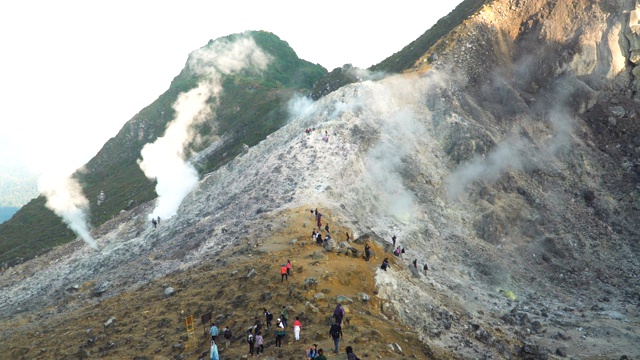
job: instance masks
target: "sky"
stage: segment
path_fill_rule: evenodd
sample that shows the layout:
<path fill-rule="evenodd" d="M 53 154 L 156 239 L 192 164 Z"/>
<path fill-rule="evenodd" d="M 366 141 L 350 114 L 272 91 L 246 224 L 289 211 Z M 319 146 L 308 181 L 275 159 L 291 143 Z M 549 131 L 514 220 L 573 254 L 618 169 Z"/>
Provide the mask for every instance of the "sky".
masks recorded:
<path fill-rule="evenodd" d="M 365 68 L 382 61 L 421 35 L 461 1 L 420 2 L 400 0 L 377 6 L 370 2 L 329 0 L 312 4 L 296 1 L 258 1 L 238 0 L 229 2 L 193 0 L 169 1 L 150 0 L 120 1 L 25 0 L 1 2 L 0 7 L 0 96 L 2 107 L 0 139 L 0 170 L 25 166 L 34 173 L 62 172 L 71 173 L 92 158 L 109 138 L 113 137 L 125 123 L 167 89 L 171 81 L 182 69 L 190 52 L 219 37 L 248 30 L 268 30 L 288 42 L 300 58 L 322 65 L 329 71 L 346 63 Z"/>

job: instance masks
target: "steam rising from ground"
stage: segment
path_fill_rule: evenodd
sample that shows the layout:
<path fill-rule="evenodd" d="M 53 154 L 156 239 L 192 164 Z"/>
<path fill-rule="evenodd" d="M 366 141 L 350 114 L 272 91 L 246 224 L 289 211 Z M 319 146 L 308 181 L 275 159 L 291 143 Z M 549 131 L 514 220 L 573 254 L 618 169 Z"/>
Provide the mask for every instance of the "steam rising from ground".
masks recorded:
<path fill-rule="evenodd" d="M 80 236 L 85 243 L 94 249 L 98 250 L 98 245 L 92 237 L 90 233 L 89 218 L 89 202 L 83 193 L 82 188 L 76 179 L 71 176 L 64 174 L 56 174 L 50 173 L 40 178 L 38 186 L 40 191 L 47 199 L 46 206 L 53 211 L 56 215 L 60 216 L 70 229 Z"/>
<path fill-rule="evenodd" d="M 186 160 L 185 147 L 194 136 L 193 126 L 212 117 L 222 89 L 221 82 L 222 75 L 229 75 L 243 70 L 260 71 L 266 69 L 270 57 L 260 49 L 251 37 L 244 35 L 231 42 L 219 40 L 192 53 L 187 64 L 188 70 L 201 79 L 195 88 L 185 93 L 181 93 L 176 101 L 172 106 L 175 111 L 175 118 L 169 122 L 164 135 L 153 143 L 145 145 L 141 152 L 142 160 L 139 161 L 139 166 L 148 178 L 157 181 L 156 190 L 158 197 L 156 207 L 149 217 L 169 218 L 174 215 L 185 196 L 194 188 L 198 181 L 198 174 L 194 167 Z"/>
<path fill-rule="evenodd" d="M 547 117 L 547 121 L 554 134 L 546 144 L 535 144 L 519 136 L 513 136 L 500 143 L 485 157 L 477 156 L 453 170 L 447 179 L 448 193 L 454 198 L 468 190 L 472 183 L 479 180 L 491 183 L 497 180 L 508 171 L 526 171 L 541 167 L 555 157 L 561 149 L 570 144 L 573 130 L 573 118 L 564 111 L 555 109 Z"/>

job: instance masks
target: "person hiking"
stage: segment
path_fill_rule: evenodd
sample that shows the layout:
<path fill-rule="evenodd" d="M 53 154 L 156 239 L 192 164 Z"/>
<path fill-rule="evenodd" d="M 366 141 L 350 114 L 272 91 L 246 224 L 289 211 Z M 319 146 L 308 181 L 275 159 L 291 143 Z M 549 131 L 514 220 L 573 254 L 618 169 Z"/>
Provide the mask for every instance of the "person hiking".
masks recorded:
<path fill-rule="evenodd" d="M 254 325 L 253 330 L 254 328 L 254 334 L 257 334 L 257 332 L 261 331 L 263 325 L 262 323 L 256 315 Z"/>
<path fill-rule="evenodd" d="M 347 346 L 345 350 L 347 354 L 347 360 L 360 360 L 353 351 L 353 349 L 351 346 Z"/>
<path fill-rule="evenodd" d="M 394 247 L 396 246 L 396 241 L 397 239 L 395 233 L 392 238 L 392 242 Z"/>
<path fill-rule="evenodd" d="M 339 351 L 339 343 L 340 339 L 343 335 L 341 326 L 337 322 L 333 324 L 332 324 L 329 331 L 330 337 L 333 339 L 334 343 L 334 353 L 338 353 Z"/>
<path fill-rule="evenodd" d="M 282 264 L 280 271 L 281 271 L 281 282 L 283 282 L 285 278 L 288 280 L 287 269 L 286 264 Z"/>
<path fill-rule="evenodd" d="M 249 355 L 252 356 L 253 356 L 255 342 L 255 338 L 250 329 L 247 332 L 247 342 L 249 346 Z"/>
<path fill-rule="evenodd" d="M 317 244 L 321 246 L 323 245 L 323 241 L 322 234 L 318 232 L 317 235 L 316 240 Z"/>
<path fill-rule="evenodd" d="M 399 257 L 401 253 L 401 249 L 399 245 L 394 251 L 394 255 Z"/>
<path fill-rule="evenodd" d="M 325 226 L 325 231 L 328 233 L 330 233 L 329 228 L 328 222 Z"/>
<path fill-rule="evenodd" d="M 292 265 L 290 261 L 291 260 L 287 260 L 286 267 L 287 275 L 290 276 L 291 276 L 291 273 Z"/>
<path fill-rule="evenodd" d="M 218 349 L 216 342 L 213 340 L 211 340 L 210 357 L 211 360 L 219 360 L 219 356 Z"/>
<path fill-rule="evenodd" d="M 266 323 L 267 329 L 270 329 L 271 325 L 272 327 L 273 314 L 266 308 L 264 308 L 264 312 Z"/>
<path fill-rule="evenodd" d="M 284 328 L 284 323 L 283 325 L 281 318 L 277 319 L 277 323 L 278 323 L 275 331 L 274 332 L 276 336 L 276 342 L 275 340 L 276 348 L 283 346 L 282 345 L 282 340 L 286 334 L 286 332 Z"/>
<path fill-rule="evenodd" d="M 155 218 L 152 218 L 151 222 L 153 226 L 154 230 L 157 226 L 157 222 Z"/>
<path fill-rule="evenodd" d="M 218 335 L 219 331 L 214 322 L 211 326 L 209 332 L 211 336 L 211 340 L 215 341 Z"/>
<path fill-rule="evenodd" d="M 307 358 L 307 360 L 311 360 L 315 358 L 318 355 L 317 344 L 313 344 L 311 348 L 305 350 Z"/>
<path fill-rule="evenodd" d="M 366 244 L 365 247 L 365 259 L 366 261 L 370 261 L 370 258 L 371 252 L 369 244 Z"/>
<path fill-rule="evenodd" d="M 223 332 L 223 337 L 225 341 L 225 350 L 229 348 L 232 336 L 232 333 L 228 326 L 226 326 Z"/>
<path fill-rule="evenodd" d="M 427 275 L 427 272 L 429 269 L 427 264 L 426 261 L 423 267 L 424 274 Z"/>
<path fill-rule="evenodd" d="M 390 266 L 388 258 L 385 258 L 382 263 L 381 268 L 382 270 L 386 271 L 388 267 L 389 269 L 390 267 Z"/>
<path fill-rule="evenodd" d="M 297 316 L 293 323 L 294 335 L 295 341 L 299 341 L 300 339 L 300 333 L 302 325 L 298 317 Z"/>
<path fill-rule="evenodd" d="M 324 355 L 324 351 L 321 347 L 318 351 L 317 356 L 314 357 L 313 360 L 327 360 L 326 356 Z"/>
<path fill-rule="evenodd" d="M 260 356 L 259 355 L 264 353 L 264 344 L 263 346 L 264 340 L 261 331 L 258 331 L 257 336 L 256 334 L 255 338 L 256 356 Z"/>
<path fill-rule="evenodd" d="M 288 323 L 288 311 L 285 305 L 282 308 L 281 315 L 280 317 L 284 328 L 286 328 Z"/>
<path fill-rule="evenodd" d="M 317 234 L 315 230 L 315 228 L 312 232 L 312 235 L 311 236 L 313 241 L 315 241 L 316 240 Z"/>
<path fill-rule="evenodd" d="M 334 309 L 333 316 L 332 316 L 339 325 L 342 325 L 344 317 L 345 317 L 345 311 L 341 304 L 337 304 L 336 308 Z"/>

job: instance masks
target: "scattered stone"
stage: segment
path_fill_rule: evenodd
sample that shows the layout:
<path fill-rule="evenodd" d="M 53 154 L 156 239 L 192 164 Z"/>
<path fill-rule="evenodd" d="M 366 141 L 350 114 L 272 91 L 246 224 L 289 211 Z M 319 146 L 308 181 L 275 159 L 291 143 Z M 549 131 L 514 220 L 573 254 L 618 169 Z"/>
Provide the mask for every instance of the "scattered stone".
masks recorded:
<path fill-rule="evenodd" d="M 106 328 L 113 324 L 113 322 L 117 319 L 114 317 L 109 318 L 104 324 L 105 329 Z"/>
<path fill-rule="evenodd" d="M 267 301 L 271 299 L 272 297 L 271 293 L 268 291 L 264 293 L 260 296 L 261 301 Z"/>
<path fill-rule="evenodd" d="M 313 259 L 322 260 L 326 259 L 326 255 L 320 252 L 316 251 L 315 251 L 309 256 Z"/>
<path fill-rule="evenodd" d="M 566 348 L 564 347 L 558 347 L 555 352 L 555 354 L 561 357 L 566 357 L 567 355 Z"/>
<path fill-rule="evenodd" d="M 257 271 L 256 273 L 255 269 L 251 269 L 247 275 L 247 278 L 253 278 L 257 276 Z"/>
<path fill-rule="evenodd" d="M 616 105 L 617 106 L 613 106 L 609 107 L 610 112 L 615 116 L 619 117 L 623 117 L 626 113 L 626 111 L 622 106 Z"/>
<path fill-rule="evenodd" d="M 318 279 L 314 277 L 310 277 L 304 280 L 304 289 L 316 289 L 318 285 Z"/>
<path fill-rule="evenodd" d="M 360 298 L 360 300 L 364 303 L 368 303 L 371 299 L 371 297 L 367 294 L 362 292 L 358 294 Z"/>
<path fill-rule="evenodd" d="M 175 289 L 173 287 L 169 286 L 164 291 L 164 295 L 165 297 L 169 297 L 175 294 Z"/>
<path fill-rule="evenodd" d="M 340 304 L 344 304 L 346 303 L 350 304 L 353 303 L 353 300 L 343 295 L 338 295 L 337 297 L 336 295 L 335 301 Z"/>
<path fill-rule="evenodd" d="M 101 296 L 104 292 L 106 292 L 109 286 L 110 285 L 108 281 L 103 281 L 97 286 L 93 289 L 93 295 L 97 297 Z"/>
<path fill-rule="evenodd" d="M 316 300 L 322 300 L 326 298 L 326 295 L 324 293 L 320 292 L 321 293 L 317 293 L 313 295 L 313 298 Z"/>
<path fill-rule="evenodd" d="M 176 350 L 180 350 L 184 349 L 184 344 L 180 343 L 177 343 L 172 346 L 172 349 Z"/>
<path fill-rule="evenodd" d="M 295 245 L 297 243 L 297 239 L 293 239 L 291 240 L 290 240 L 289 244 L 291 245 Z"/>

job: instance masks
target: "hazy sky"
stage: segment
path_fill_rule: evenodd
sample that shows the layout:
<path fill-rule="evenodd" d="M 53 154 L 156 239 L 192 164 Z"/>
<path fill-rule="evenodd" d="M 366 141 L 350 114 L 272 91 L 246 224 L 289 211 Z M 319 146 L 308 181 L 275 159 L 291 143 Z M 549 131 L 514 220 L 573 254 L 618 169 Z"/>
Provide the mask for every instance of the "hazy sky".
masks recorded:
<path fill-rule="evenodd" d="M 347 63 L 364 68 L 379 62 L 421 35 L 440 18 L 450 12 L 460 1 L 394 1 L 378 7 L 374 2 L 332 0 L 312 3 L 296 1 L 230 1 L 226 2 L 189 0 L 173 1 L 154 0 L 104 1 L 37 0 L 33 1 L 5 1 L 0 4 L 0 93 L 2 103 L 0 141 L 0 169 L 10 163 L 27 163 L 32 170 L 47 171 L 53 168 L 70 172 L 86 162 L 97 153 L 106 140 L 115 135 L 124 123 L 168 88 L 170 82 L 182 69 L 190 52 L 204 45 L 211 39 L 247 30 L 269 30 L 290 44 L 300 58 L 320 64 L 329 70 Z"/>

